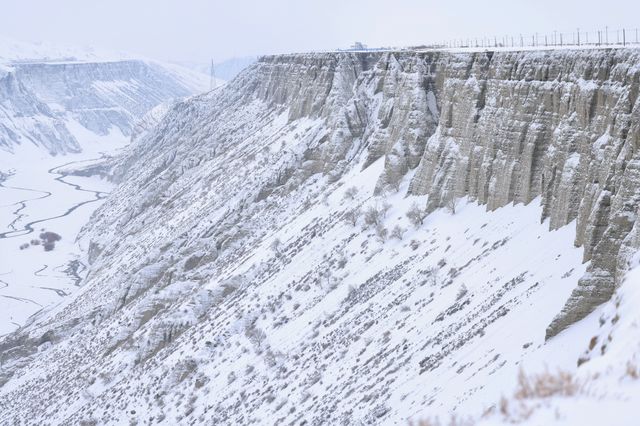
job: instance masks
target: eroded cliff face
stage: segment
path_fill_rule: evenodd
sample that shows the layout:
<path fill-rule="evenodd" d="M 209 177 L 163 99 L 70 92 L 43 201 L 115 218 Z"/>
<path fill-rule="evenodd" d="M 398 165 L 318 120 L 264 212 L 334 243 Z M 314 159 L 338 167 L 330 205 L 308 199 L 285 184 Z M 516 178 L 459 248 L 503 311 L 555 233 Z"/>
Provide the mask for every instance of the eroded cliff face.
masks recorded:
<path fill-rule="evenodd" d="M 524 356 L 554 345 L 555 338 L 544 344 L 546 326 L 550 337 L 607 300 L 640 240 L 636 216 L 638 189 L 638 53 L 632 49 L 591 51 L 474 53 L 395 52 L 288 55 L 263 58 L 223 88 L 176 104 L 153 129 L 144 128 L 114 172 L 121 184 L 93 217 L 82 236 L 90 242 L 90 268 L 82 289 L 70 303 L 34 318 L 33 323 L 1 341 L 0 408 L 6 422 L 50 418 L 73 423 L 135 420 L 144 414 L 149 421 L 240 423 L 276 418 L 285 423 L 387 423 L 406 419 L 425 407 L 450 409 L 500 390 L 500 377 L 513 376 Z M 451 218 L 435 208 L 465 196 L 472 202 Z M 411 225 L 405 216 L 413 202 L 433 213 Z M 563 346 L 582 352 L 581 343 Z"/>
<path fill-rule="evenodd" d="M 597 306 L 610 298 L 626 267 L 625 256 L 619 256 L 622 246 L 638 247 L 630 233 L 636 220 L 640 196 L 639 166 L 640 105 L 638 98 L 640 71 L 640 57 L 636 51 L 609 50 L 577 52 L 476 54 L 472 56 L 458 56 L 458 61 L 445 65 L 441 72 L 445 81 L 439 93 L 441 116 L 437 132 L 426 144 L 425 153 L 411 185 L 410 193 L 430 195 L 430 206 L 437 207 L 451 197 L 468 196 L 493 210 L 511 203 L 528 203 L 540 195 L 544 209 L 542 219 L 549 218 L 551 231 L 576 220 L 577 233 L 575 244 L 584 247 L 584 261 L 591 261 L 588 273 L 582 279 L 561 313 L 550 326 L 546 335 L 550 337 L 591 312 Z"/>
<path fill-rule="evenodd" d="M 169 66 L 138 60 L 122 60 L 118 61 L 74 62 L 32 62 L 9 63 L 0 70 L 0 148 L 11 153 L 17 146 L 27 143 L 45 148 L 52 155 L 78 152 L 82 149 L 76 138 L 80 126 L 101 137 L 108 135 L 115 130 L 125 136 L 131 136 L 134 125 L 151 109 L 160 104 L 201 92 L 200 82 L 189 74 L 182 74 Z"/>
<path fill-rule="evenodd" d="M 0 69 L 0 121 L 0 149 L 11 152 L 17 144 L 26 143 L 32 143 L 42 146 L 53 154 L 72 152 L 77 152 L 81 149 L 76 140 L 67 129 L 64 122 L 44 103 L 40 100 L 17 79 L 13 70 L 4 70 Z"/>
<path fill-rule="evenodd" d="M 449 199 L 467 196 L 493 210 L 511 203 L 528 203 L 541 196 L 544 220 L 548 218 L 551 231 L 576 221 L 576 246 L 584 247 L 584 262 L 591 261 L 588 274 L 583 277 L 560 315 L 548 326 L 548 338 L 585 316 L 610 297 L 627 268 L 625 252 L 637 249 L 634 227 L 640 203 L 640 101 L 640 54 L 634 50 L 612 50 L 589 51 L 473 53 L 467 54 L 410 53 L 276 57 L 263 59 L 258 69 L 258 96 L 269 102 L 290 106 L 289 119 L 322 116 L 332 131 L 322 152 L 323 166 L 315 170 L 340 174 L 349 152 L 367 149 L 365 167 L 384 155 L 386 167 L 376 189 L 397 185 L 410 169 L 418 168 L 410 186 L 409 194 L 429 194 L 430 209 L 443 206 Z"/>
<path fill-rule="evenodd" d="M 185 97 L 194 93 L 194 89 L 178 79 L 167 70 L 157 65 L 140 60 L 125 60 L 108 62 L 30 63 L 14 64 L 17 78 L 43 101 L 70 113 L 82 125 L 96 134 L 107 135 L 112 127 L 120 130 L 125 136 L 129 136 L 134 123 L 156 105 L 168 100 Z"/>

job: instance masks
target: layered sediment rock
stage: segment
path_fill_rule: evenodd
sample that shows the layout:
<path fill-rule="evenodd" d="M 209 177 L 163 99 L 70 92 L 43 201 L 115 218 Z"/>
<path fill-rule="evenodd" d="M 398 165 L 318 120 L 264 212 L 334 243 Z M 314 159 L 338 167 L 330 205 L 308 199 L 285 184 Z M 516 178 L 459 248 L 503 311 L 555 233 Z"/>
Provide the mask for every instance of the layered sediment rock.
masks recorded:
<path fill-rule="evenodd" d="M 461 55 L 441 68 L 445 82 L 439 93 L 441 117 L 436 134 L 428 140 L 423 158 L 413 180 L 410 192 L 417 194 L 429 193 L 432 207 L 441 206 L 447 198 L 465 196 L 484 204 L 491 210 L 512 202 L 527 203 L 540 196 L 544 209 L 543 220 L 548 218 L 550 229 L 556 229 L 575 220 L 577 229 L 576 245 L 584 247 L 584 261 L 591 261 L 588 274 L 583 278 L 562 312 L 550 326 L 546 335 L 552 336 L 589 313 L 597 306 L 611 297 L 621 271 L 620 247 L 634 225 L 640 200 L 640 154 L 638 150 L 640 130 L 640 103 L 638 99 L 640 72 L 640 57 L 637 51 L 619 50 L 515 53 Z"/>

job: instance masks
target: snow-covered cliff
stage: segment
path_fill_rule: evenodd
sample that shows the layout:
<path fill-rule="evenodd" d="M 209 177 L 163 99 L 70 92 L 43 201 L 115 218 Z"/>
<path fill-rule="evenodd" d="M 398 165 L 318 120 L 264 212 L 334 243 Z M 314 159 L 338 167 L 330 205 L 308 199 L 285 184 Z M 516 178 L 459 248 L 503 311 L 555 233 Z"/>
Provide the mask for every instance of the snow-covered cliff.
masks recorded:
<path fill-rule="evenodd" d="M 175 66 L 139 60 L 119 60 L 85 62 L 71 61 L 47 62 L 39 61 L 9 62 L 0 74 L 0 111 L 2 118 L 0 129 L 0 148 L 8 152 L 25 143 L 42 147 L 52 154 L 62 154 L 81 150 L 75 129 L 80 125 L 98 136 L 104 136 L 113 131 L 129 136 L 134 125 L 153 107 L 176 98 L 181 98 L 204 91 L 204 77 Z"/>
<path fill-rule="evenodd" d="M 431 411 L 475 412 L 496 401 L 522 363 L 550 362 L 568 368 L 598 353 L 590 338 L 615 326 L 615 309 L 597 307 L 611 297 L 639 247 L 637 216 L 640 186 L 638 146 L 640 55 L 636 50 L 595 50 L 587 51 L 470 53 L 420 52 L 336 53 L 264 57 L 223 88 L 176 104 L 154 128 L 142 130 L 115 172 L 120 184 L 84 230 L 91 266 L 82 288 L 69 303 L 39 315 L 28 326 L 0 341 L 0 421 L 105 422 L 219 423 L 397 424 Z"/>

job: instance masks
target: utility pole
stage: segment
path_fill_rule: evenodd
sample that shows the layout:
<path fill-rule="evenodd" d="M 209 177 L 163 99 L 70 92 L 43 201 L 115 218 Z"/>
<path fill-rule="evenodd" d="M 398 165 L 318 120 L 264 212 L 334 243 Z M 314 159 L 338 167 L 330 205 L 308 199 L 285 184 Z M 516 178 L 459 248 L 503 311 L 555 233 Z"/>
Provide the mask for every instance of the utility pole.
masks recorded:
<path fill-rule="evenodd" d="M 210 79 L 210 90 L 211 90 L 215 89 L 217 85 L 215 75 L 215 71 L 214 62 L 212 58 L 211 62 Z"/>
<path fill-rule="evenodd" d="M 577 32 L 577 45 L 580 46 L 580 31 L 578 27 Z"/>
<path fill-rule="evenodd" d="M 622 34 L 623 32 L 623 46 L 626 46 L 626 31 L 623 27 Z"/>

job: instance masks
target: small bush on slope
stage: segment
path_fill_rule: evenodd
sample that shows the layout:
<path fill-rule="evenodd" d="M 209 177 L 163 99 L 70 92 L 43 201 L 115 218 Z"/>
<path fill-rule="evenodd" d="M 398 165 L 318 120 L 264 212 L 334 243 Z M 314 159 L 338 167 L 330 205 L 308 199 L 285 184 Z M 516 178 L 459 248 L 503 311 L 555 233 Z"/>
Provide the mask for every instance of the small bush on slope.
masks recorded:
<path fill-rule="evenodd" d="M 580 386 L 577 380 L 571 372 L 560 371 L 554 374 L 548 371 L 538 374 L 527 376 L 521 368 L 518 375 L 518 387 L 514 395 L 517 400 L 540 398 L 547 398 L 553 396 L 573 396 L 580 390 Z"/>

